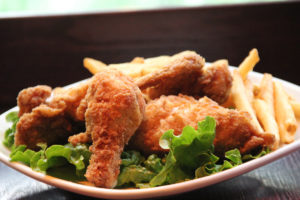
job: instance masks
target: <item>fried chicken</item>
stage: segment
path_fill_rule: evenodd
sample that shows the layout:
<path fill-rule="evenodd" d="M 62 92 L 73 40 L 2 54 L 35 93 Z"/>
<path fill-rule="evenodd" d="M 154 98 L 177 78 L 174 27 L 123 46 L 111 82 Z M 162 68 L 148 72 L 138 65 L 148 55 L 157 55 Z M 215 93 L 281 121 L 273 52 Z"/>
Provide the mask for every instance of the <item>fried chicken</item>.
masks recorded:
<path fill-rule="evenodd" d="M 69 141 L 74 144 L 78 142 L 90 140 L 88 139 L 91 138 L 93 143 L 90 147 L 91 154 L 90 162 L 85 175 L 88 181 L 99 187 L 110 188 L 114 187 L 116 185 L 118 176 L 120 171 L 120 165 L 121 161 L 120 157 L 124 147 L 141 123 L 144 115 L 145 103 L 141 92 L 131 79 L 117 70 L 108 68 L 94 75 L 89 86 L 85 100 L 86 105 L 82 104 L 81 108 L 87 108 L 85 113 L 86 127 L 86 132 L 70 137 Z"/>
<path fill-rule="evenodd" d="M 15 145 L 25 144 L 29 149 L 38 149 L 37 143 L 45 143 L 48 145 L 60 143 L 66 143 L 69 136 L 82 131 L 84 127 L 84 121 L 82 116 L 78 115 L 77 108 L 84 97 L 86 93 L 88 85 L 88 81 L 77 86 L 67 89 L 58 88 L 53 90 L 53 96 L 50 97 L 52 90 L 49 86 L 38 86 L 25 89 L 20 92 L 17 99 L 20 111 L 19 115 L 20 119 L 16 126 L 15 141 Z"/>
<path fill-rule="evenodd" d="M 230 91 L 232 84 L 233 79 L 229 70 L 228 65 L 228 61 L 226 60 L 219 60 L 209 65 L 207 65 L 203 67 L 203 71 L 202 75 L 198 79 L 197 84 L 193 85 L 193 86 L 190 92 L 186 93 L 195 97 L 201 97 L 206 96 L 220 104 L 224 103 L 227 99 L 230 93 Z"/>
<path fill-rule="evenodd" d="M 194 52 L 190 51 L 185 51 L 171 57 L 167 63 L 163 67 L 156 70 L 141 77 L 134 80 L 141 90 L 148 95 L 150 99 L 154 99 L 160 97 L 161 95 L 176 94 L 188 90 L 192 85 L 196 84 L 198 77 L 200 77 L 202 73 L 202 68 L 205 64 L 205 60 L 200 56 Z"/>
<path fill-rule="evenodd" d="M 172 56 L 168 63 L 163 67 L 136 79 L 136 83 L 150 99 L 158 98 L 162 95 L 176 95 L 180 93 L 198 98 L 200 97 L 207 96 L 221 104 L 228 98 L 232 82 L 232 78 L 228 66 L 228 62 L 225 60 L 221 60 L 214 63 L 212 65 L 203 67 L 206 61 L 200 56 L 194 52 L 190 51 L 185 51 L 183 52 Z"/>
<path fill-rule="evenodd" d="M 43 103 L 45 103 L 47 98 L 50 97 L 51 93 L 51 87 L 43 85 L 41 85 L 34 87 L 30 87 L 21 91 L 18 96 L 17 99 L 17 103 L 19 108 L 19 112 L 18 114 L 20 118 L 24 113 L 29 113 L 33 110 L 32 109 L 38 106 Z"/>
<path fill-rule="evenodd" d="M 234 148 L 238 148 L 242 154 L 247 153 L 268 145 L 275 141 L 271 134 L 259 133 L 250 122 L 248 113 L 222 107 L 217 104 L 217 103 L 206 97 L 197 100 L 192 97 L 182 95 L 176 96 L 163 96 L 158 99 L 152 101 L 147 104 L 145 113 L 145 117 L 141 125 L 130 142 L 130 146 L 138 149 L 147 154 L 157 153 L 160 154 L 166 151 L 159 146 L 159 140 L 163 133 L 169 129 L 173 129 L 175 135 L 180 134 L 183 128 L 188 124 L 197 129 L 197 122 L 202 121 L 207 116 L 214 117 L 217 123 L 216 132 L 216 136 L 214 141 L 215 149 L 215 153 L 222 156 L 226 151 Z"/>

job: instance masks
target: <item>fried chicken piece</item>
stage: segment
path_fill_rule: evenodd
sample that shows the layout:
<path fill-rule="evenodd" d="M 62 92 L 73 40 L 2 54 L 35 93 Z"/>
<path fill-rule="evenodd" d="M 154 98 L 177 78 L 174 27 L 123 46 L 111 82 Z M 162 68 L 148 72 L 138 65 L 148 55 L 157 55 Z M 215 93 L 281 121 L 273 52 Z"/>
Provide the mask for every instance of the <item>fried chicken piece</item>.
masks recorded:
<path fill-rule="evenodd" d="M 206 96 L 217 102 L 221 104 L 225 102 L 229 96 L 233 78 L 232 77 L 228 67 L 228 61 L 226 60 L 219 60 L 209 65 L 207 65 L 203 67 L 203 71 L 202 76 L 199 77 L 197 83 L 190 89 L 193 90 L 185 93 L 187 94 L 196 97 L 196 96 L 201 97 Z"/>
<path fill-rule="evenodd" d="M 201 56 L 196 53 L 192 51 L 185 51 L 171 57 L 164 67 L 158 69 L 135 80 L 136 83 L 143 92 L 147 93 L 150 99 L 154 99 L 159 97 L 162 95 L 177 94 L 186 91 L 190 90 L 191 87 L 197 83 L 198 77 L 200 77 L 202 73 L 202 68 L 205 64 L 205 60 Z"/>
<path fill-rule="evenodd" d="M 32 88 L 28 88 L 21 91 L 18 96 L 18 103 L 21 113 L 19 122 L 17 123 L 15 137 L 15 145 L 25 144 L 29 149 L 38 149 L 37 143 L 47 143 L 48 145 L 66 142 L 69 136 L 82 131 L 84 127 L 84 121 L 82 116 L 78 116 L 77 112 L 77 108 L 87 92 L 88 85 L 88 81 L 75 87 L 67 89 L 55 89 L 53 92 L 53 96 L 50 96 L 51 92 L 51 88 L 47 86 L 37 86 Z"/>
<path fill-rule="evenodd" d="M 197 129 L 197 123 L 202 120 L 207 116 L 214 117 L 217 123 L 216 130 L 216 136 L 214 141 L 215 149 L 215 153 L 222 156 L 226 151 L 237 147 L 243 155 L 244 154 L 268 145 L 274 142 L 274 138 L 271 134 L 263 133 L 259 133 L 254 126 L 250 122 L 248 113 L 222 107 L 215 102 L 206 97 L 197 100 L 192 97 L 181 95 L 177 96 L 163 96 L 158 99 L 152 101 L 147 104 L 145 113 L 145 117 L 141 125 L 130 142 L 130 146 L 138 149 L 147 154 L 157 153 L 160 154 L 168 151 L 163 149 L 159 145 L 159 140 L 163 133 L 169 129 L 173 129 L 175 135 L 180 134 L 183 128 L 188 124 Z"/>
<path fill-rule="evenodd" d="M 187 51 L 180 53 L 173 56 L 165 67 L 148 74 L 136 80 L 137 85 L 148 95 L 151 100 L 159 97 L 162 95 L 175 95 L 181 93 L 198 98 L 200 97 L 207 96 L 221 104 L 228 98 L 232 82 L 232 77 L 228 68 L 228 64 L 227 60 L 220 60 L 209 66 L 204 66 L 205 60 L 200 56 L 194 52 L 190 51 Z"/>
<path fill-rule="evenodd" d="M 18 114 L 20 118 L 24 113 L 28 113 L 32 111 L 32 109 L 38 106 L 43 103 L 45 103 L 47 98 L 50 97 L 51 93 L 51 87 L 43 85 L 41 85 L 34 87 L 30 87 L 21 91 L 18 96 L 17 99 L 17 103 L 19 108 L 19 112 Z"/>
<path fill-rule="evenodd" d="M 85 113 L 86 127 L 86 132 L 69 138 L 70 142 L 75 143 L 81 140 L 85 140 L 91 137 L 93 142 L 90 148 L 91 153 L 90 164 L 85 175 L 88 181 L 99 187 L 110 188 L 114 187 L 116 185 L 118 176 L 120 171 L 120 165 L 121 161 L 120 157 L 124 147 L 141 123 L 144 115 L 145 103 L 141 92 L 131 79 L 117 70 L 111 69 L 108 68 L 94 75 L 89 86 L 85 101 L 88 106 L 82 106 L 87 108 Z"/>
<path fill-rule="evenodd" d="M 68 136 L 79 132 L 83 130 L 84 124 L 75 121 L 69 117 L 65 115 L 64 111 L 64 107 L 58 108 L 52 108 L 44 104 L 32 109 L 32 112 L 23 114 L 16 126 L 15 143 L 16 146 L 24 144 L 30 149 L 37 150 L 40 148 L 36 145 L 39 143 L 46 143 L 47 145 L 58 144 L 62 144 L 67 142 Z"/>

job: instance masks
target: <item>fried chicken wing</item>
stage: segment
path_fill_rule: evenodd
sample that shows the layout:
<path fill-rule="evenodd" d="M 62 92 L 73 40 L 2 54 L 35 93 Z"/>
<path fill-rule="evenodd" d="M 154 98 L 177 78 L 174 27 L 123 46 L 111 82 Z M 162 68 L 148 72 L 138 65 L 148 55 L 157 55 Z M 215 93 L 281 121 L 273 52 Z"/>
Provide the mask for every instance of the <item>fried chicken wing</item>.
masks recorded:
<path fill-rule="evenodd" d="M 57 143 L 65 143 L 69 136 L 82 131 L 84 127 L 84 117 L 78 116 L 77 108 L 84 97 L 86 93 L 88 85 L 88 81 L 75 87 L 67 89 L 55 89 L 50 97 L 52 90 L 49 86 L 38 86 L 22 90 L 17 97 L 20 111 L 19 115 L 20 119 L 16 126 L 15 141 L 15 145 L 25 144 L 29 149 L 38 149 L 37 144 L 42 142 L 49 145 Z"/>
<path fill-rule="evenodd" d="M 143 92 L 147 93 L 150 99 L 154 99 L 160 97 L 161 95 L 176 94 L 186 91 L 193 85 L 197 83 L 197 79 L 201 76 L 202 72 L 202 68 L 205 64 L 205 60 L 199 55 L 194 52 L 190 51 L 185 51 L 171 57 L 164 67 L 158 69 L 135 80 L 136 83 Z"/>
<path fill-rule="evenodd" d="M 76 122 L 69 117 L 65 115 L 64 111 L 64 107 L 58 108 L 52 108 L 46 105 L 42 104 L 31 111 L 33 112 L 23 114 L 16 126 L 15 143 L 16 146 L 23 144 L 27 145 L 27 148 L 36 150 L 40 147 L 37 146 L 38 143 L 45 143 L 49 145 L 56 144 L 62 144 L 66 142 L 69 136 L 75 133 L 82 131 L 83 127 L 83 123 Z"/>
<path fill-rule="evenodd" d="M 51 95 L 51 87 L 43 85 L 41 85 L 34 87 L 30 87 L 21 91 L 20 92 L 17 98 L 17 103 L 19 108 L 19 112 L 18 114 L 20 118 L 24 113 L 28 113 L 32 111 L 32 109 L 38 106 L 43 103 L 45 103 L 47 98 Z"/>
<path fill-rule="evenodd" d="M 227 109 L 220 106 L 215 102 L 206 97 L 197 100 L 192 97 L 182 95 L 176 96 L 170 96 L 163 96 L 158 99 L 152 101 L 147 104 L 145 113 L 145 117 L 141 125 L 130 142 L 130 146 L 137 148 L 147 154 L 156 153 L 162 153 L 166 151 L 159 146 L 159 140 L 163 133 L 169 129 L 173 129 L 176 135 L 180 134 L 184 126 L 190 125 L 197 129 L 197 122 L 203 120 L 207 115 L 215 118 L 217 122 L 216 135 L 214 142 L 215 148 L 215 153 L 218 155 L 223 155 L 226 151 L 234 148 L 238 148 L 242 154 L 243 154 L 270 144 L 275 140 L 271 134 L 259 133 L 250 122 L 248 113 L 231 109 Z"/>
<path fill-rule="evenodd" d="M 207 65 L 203 67 L 203 71 L 202 76 L 199 77 L 197 83 L 190 89 L 193 91 L 186 92 L 186 93 L 195 97 L 197 96 L 200 97 L 206 96 L 219 103 L 220 104 L 224 103 L 227 99 L 230 93 L 233 78 L 232 77 L 228 67 L 228 61 L 226 60 L 219 60 L 209 65 Z"/>
<path fill-rule="evenodd" d="M 232 83 L 232 77 L 228 68 L 228 64 L 227 60 L 220 60 L 208 66 L 204 66 L 205 60 L 200 56 L 194 52 L 190 51 L 187 51 L 174 55 L 165 66 L 137 79 L 136 80 L 137 85 L 148 95 L 151 100 L 159 97 L 162 95 L 175 95 L 181 93 L 198 98 L 200 97 L 207 96 L 221 104 L 228 98 Z"/>
<path fill-rule="evenodd" d="M 94 75 L 89 86 L 87 94 L 85 98 L 86 106 L 82 105 L 83 108 L 86 107 L 85 117 L 86 123 L 86 132 L 70 137 L 69 141 L 73 143 L 89 140 L 90 137 L 93 143 L 90 148 L 91 153 L 90 164 L 85 175 L 88 181 L 99 187 L 111 188 L 115 186 L 119 173 L 121 160 L 120 157 L 124 147 L 141 123 L 144 115 L 145 102 L 139 89 L 130 78 L 118 71 L 113 69 L 106 69 Z"/>

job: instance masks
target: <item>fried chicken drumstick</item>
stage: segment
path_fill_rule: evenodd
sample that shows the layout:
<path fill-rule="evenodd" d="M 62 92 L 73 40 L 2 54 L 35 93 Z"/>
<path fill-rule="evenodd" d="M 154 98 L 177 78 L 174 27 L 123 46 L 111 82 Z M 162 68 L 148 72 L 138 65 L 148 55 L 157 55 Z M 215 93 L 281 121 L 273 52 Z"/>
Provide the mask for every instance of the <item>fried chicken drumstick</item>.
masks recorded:
<path fill-rule="evenodd" d="M 130 142 L 130 146 L 138 149 L 147 154 L 157 153 L 160 154 L 166 152 L 167 150 L 162 149 L 159 144 L 159 140 L 163 133 L 169 129 L 173 129 L 176 135 L 180 134 L 184 126 L 190 125 L 196 128 L 198 121 L 202 121 L 207 115 L 215 118 L 217 122 L 216 135 L 214 142 L 215 148 L 215 153 L 222 156 L 227 151 L 236 148 L 238 148 L 242 154 L 247 153 L 265 146 L 267 146 L 274 141 L 273 135 L 265 133 L 259 133 L 254 126 L 250 122 L 248 113 L 222 107 L 215 102 L 206 97 L 197 100 L 192 97 L 184 96 L 185 95 L 171 96 L 163 96 L 158 99 L 149 102 L 146 107 L 145 117 L 140 127 Z"/>
<path fill-rule="evenodd" d="M 114 187 L 116 185 L 121 161 L 120 157 L 124 147 L 141 123 L 144 115 L 145 102 L 139 89 L 130 78 L 118 71 L 113 69 L 106 69 L 94 75 L 90 83 L 85 100 L 86 105 L 82 104 L 81 106 L 86 109 L 85 115 L 86 125 L 86 132 L 70 137 L 69 140 L 72 144 L 92 139 L 92 146 L 89 148 L 92 153 L 90 160 L 90 164 L 85 175 L 88 181 L 99 187 L 110 188 Z"/>

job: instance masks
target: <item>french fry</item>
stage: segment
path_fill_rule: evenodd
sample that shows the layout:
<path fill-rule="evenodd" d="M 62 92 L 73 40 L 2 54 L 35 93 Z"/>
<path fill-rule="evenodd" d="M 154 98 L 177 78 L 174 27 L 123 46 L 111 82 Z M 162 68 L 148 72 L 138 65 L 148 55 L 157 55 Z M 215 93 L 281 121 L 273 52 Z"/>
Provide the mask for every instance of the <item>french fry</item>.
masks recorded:
<path fill-rule="evenodd" d="M 167 56 L 158 56 L 160 57 L 156 57 L 144 59 L 139 57 L 134 58 L 130 63 L 126 63 L 112 64 L 108 65 L 108 67 L 112 67 L 119 70 L 125 74 L 135 79 L 146 75 L 152 72 L 162 68 L 167 65 L 167 63 L 171 61 L 169 60 L 173 57 Z"/>
<path fill-rule="evenodd" d="M 91 58 L 84 58 L 83 63 L 84 67 L 89 70 L 92 74 L 95 74 L 105 67 L 106 67 L 108 66 L 104 63 L 98 60 Z"/>
<path fill-rule="evenodd" d="M 234 104 L 237 109 L 243 111 L 245 111 L 249 113 L 251 117 L 251 123 L 256 127 L 258 131 L 262 133 L 264 132 L 259 123 L 257 119 L 254 111 L 249 101 L 247 96 L 245 87 L 241 76 L 238 70 L 234 70 L 233 73 L 233 81 L 231 90 Z"/>
<path fill-rule="evenodd" d="M 272 150 L 276 150 L 279 146 L 280 140 L 279 131 L 276 120 L 275 119 L 273 114 L 272 116 L 272 112 L 269 109 L 269 107 L 266 102 L 260 99 L 256 98 L 255 98 L 253 102 L 253 106 L 256 112 L 256 115 L 258 119 L 261 123 L 265 131 L 274 135 L 275 140 L 272 146 L 271 147 Z"/>
<path fill-rule="evenodd" d="M 258 52 L 256 48 L 255 48 L 250 51 L 248 56 L 244 59 L 242 63 L 239 65 L 238 70 L 243 80 L 245 80 L 247 76 L 248 73 L 253 70 L 254 66 L 258 63 L 260 59 L 259 58 Z"/>
<path fill-rule="evenodd" d="M 144 62 L 144 58 L 142 57 L 136 57 L 130 62 L 132 63 L 136 63 L 143 64 Z"/>
<path fill-rule="evenodd" d="M 267 106 L 269 111 L 271 112 L 272 116 L 276 117 L 275 116 L 274 111 L 274 91 L 273 86 L 272 75 L 271 74 L 265 73 L 261 81 L 260 85 L 260 89 L 258 94 L 257 97 L 265 101 L 266 105 Z"/>
<path fill-rule="evenodd" d="M 300 118 L 300 102 L 298 102 L 294 100 L 289 100 L 290 103 L 293 109 L 294 113 L 297 118 Z"/>
<path fill-rule="evenodd" d="M 254 91 L 254 86 L 252 82 L 249 78 L 246 78 L 244 82 L 246 93 L 249 103 L 250 101 L 251 106 L 254 98 L 253 89 Z"/>
<path fill-rule="evenodd" d="M 279 82 L 274 82 L 274 86 L 275 108 L 275 113 L 276 119 L 279 129 L 280 138 L 282 143 L 290 143 L 294 141 L 295 134 L 297 127 L 297 121 L 296 121 L 293 109 L 289 101 L 288 95 L 287 95 L 282 86 Z"/>

